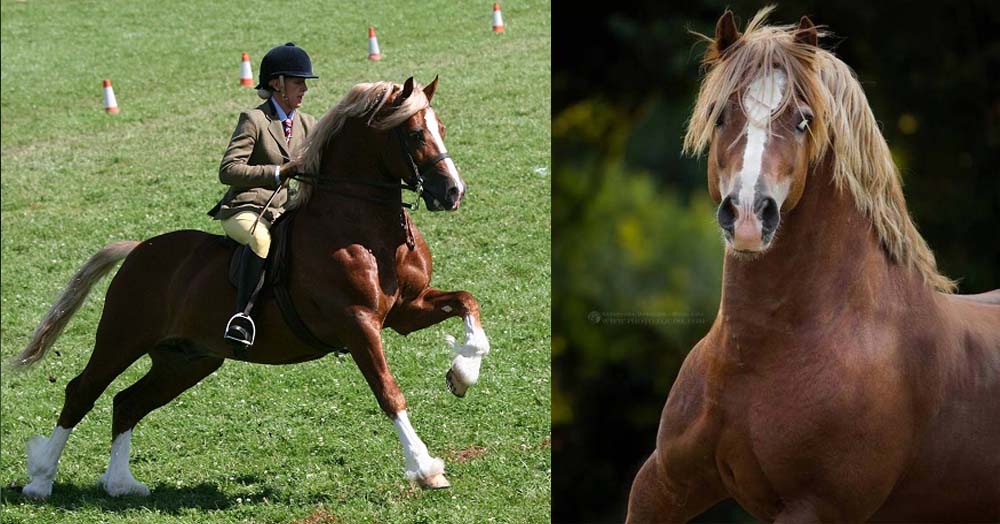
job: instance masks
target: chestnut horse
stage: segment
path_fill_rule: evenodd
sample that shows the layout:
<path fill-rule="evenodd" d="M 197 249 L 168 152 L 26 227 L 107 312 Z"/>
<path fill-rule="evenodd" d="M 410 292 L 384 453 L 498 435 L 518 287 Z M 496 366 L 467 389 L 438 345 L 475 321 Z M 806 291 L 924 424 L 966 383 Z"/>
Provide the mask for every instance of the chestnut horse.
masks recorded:
<path fill-rule="evenodd" d="M 431 255 L 428 246 L 401 206 L 401 180 L 423 191 L 422 196 L 430 210 L 457 210 L 466 191 L 465 185 L 443 144 L 444 128 L 430 104 L 438 79 L 421 90 L 410 77 L 402 86 L 388 82 L 358 84 L 322 118 L 298 164 L 302 182 L 289 207 L 296 213 L 289 235 L 291 255 L 286 286 L 304 324 L 321 342 L 342 342 L 363 374 L 379 404 L 395 425 L 404 453 L 406 476 L 426 488 L 448 487 L 442 460 L 432 457 L 408 420 L 405 400 L 387 365 L 380 332 L 387 326 L 405 335 L 455 316 L 465 319 L 466 341 L 454 347 L 456 355 L 447 376 L 452 391 L 460 397 L 478 378 L 480 359 L 489 349 L 475 298 L 465 291 L 445 292 L 430 287 Z M 141 356 L 149 354 L 153 365 L 144 377 L 114 397 L 111 460 L 100 483 L 111 496 L 150 493 L 128 470 L 132 428 L 149 412 L 164 405 L 220 367 L 227 357 L 263 364 L 290 364 L 319 358 L 328 353 L 303 342 L 288 328 L 274 300 L 263 300 L 253 311 L 260 333 L 252 350 L 237 353 L 223 340 L 222 329 L 231 311 L 236 291 L 226 278 L 234 243 L 204 232 L 188 230 L 168 233 L 142 242 L 120 242 L 105 247 L 85 264 L 39 326 L 30 344 L 15 361 L 26 366 L 42 358 L 89 292 L 92 285 L 125 258 L 109 287 L 92 355 L 85 369 L 66 386 L 64 405 L 51 438 L 35 437 L 28 444 L 28 470 L 32 481 L 22 490 L 30 498 L 49 497 L 61 453 L 71 432 L 110 383 Z"/>
<path fill-rule="evenodd" d="M 685 141 L 686 152 L 699 154 L 707 148 L 708 184 L 726 244 L 720 308 L 711 330 L 688 354 L 663 409 L 654 451 L 635 477 L 629 498 L 627 522 L 685 522 L 723 499 L 732 498 L 758 519 L 781 522 L 940 521 L 999 521 L 1000 511 L 1000 290 L 976 296 L 953 295 L 953 283 L 938 273 L 933 256 L 908 216 L 896 168 L 857 78 L 842 61 L 816 45 L 820 34 L 807 17 L 797 26 L 765 26 L 770 7 L 758 13 L 741 35 L 728 11 L 719 20 L 704 60 L 707 68 Z"/>

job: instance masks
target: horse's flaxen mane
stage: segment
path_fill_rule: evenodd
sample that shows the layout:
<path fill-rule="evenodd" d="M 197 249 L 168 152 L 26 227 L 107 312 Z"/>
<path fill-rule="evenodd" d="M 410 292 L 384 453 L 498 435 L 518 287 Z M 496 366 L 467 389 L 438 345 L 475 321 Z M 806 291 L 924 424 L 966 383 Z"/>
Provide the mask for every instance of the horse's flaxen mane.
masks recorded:
<path fill-rule="evenodd" d="M 709 146 L 716 121 L 733 94 L 744 92 L 755 79 L 775 68 L 785 71 L 789 94 L 774 114 L 779 114 L 790 104 L 800 104 L 810 107 L 814 116 L 810 128 L 809 156 L 814 164 L 830 152 L 834 161 L 834 179 L 838 190 L 848 189 L 859 209 L 870 218 L 881 242 L 891 259 L 918 271 L 926 283 L 941 291 L 952 292 L 956 284 L 938 272 L 934 256 L 908 214 L 897 169 L 861 86 L 851 68 L 828 51 L 795 40 L 797 26 L 765 26 L 766 18 L 774 7 L 770 5 L 757 13 L 737 42 L 720 52 L 714 39 L 702 35 L 710 44 L 703 63 L 707 68 L 684 140 L 684 153 L 701 154 Z"/>
<path fill-rule="evenodd" d="M 412 93 L 398 106 L 389 111 L 382 111 L 392 94 L 401 90 L 401 85 L 390 82 L 381 81 L 370 83 L 360 83 L 353 86 L 346 96 L 325 114 L 311 133 L 301 155 L 294 161 L 300 171 L 307 173 L 319 173 L 322 157 L 331 139 L 339 133 L 349 118 L 368 116 L 367 125 L 378 130 L 384 130 L 393 128 L 429 106 L 429 102 L 421 86 L 415 84 Z M 304 183 L 299 185 L 287 208 L 292 209 L 304 206 L 312 194 L 313 184 Z"/>

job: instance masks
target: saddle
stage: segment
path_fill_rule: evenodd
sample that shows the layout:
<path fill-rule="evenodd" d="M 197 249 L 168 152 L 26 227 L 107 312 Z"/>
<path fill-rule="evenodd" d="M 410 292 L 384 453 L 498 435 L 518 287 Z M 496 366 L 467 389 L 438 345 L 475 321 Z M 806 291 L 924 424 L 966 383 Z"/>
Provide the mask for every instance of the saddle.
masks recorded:
<path fill-rule="evenodd" d="M 335 353 L 345 354 L 349 351 L 340 340 L 325 342 L 316 337 L 300 318 L 287 288 L 290 254 L 290 230 L 296 211 L 292 210 L 281 215 L 275 222 L 270 231 L 272 246 L 265 264 L 266 277 L 263 286 L 257 296 L 256 301 L 257 307 L 267 300 L 273 298 L 277 303 L 286 323 L 294 334 L 303 342 L 324 354 Z M 226 242 L 236 246 L 230 259 L 228 277 L 233 288 L 238 287 L 240 263 L 243 254 L 249 247 L 238 243 L 228 237 L 224 237 Z"/>

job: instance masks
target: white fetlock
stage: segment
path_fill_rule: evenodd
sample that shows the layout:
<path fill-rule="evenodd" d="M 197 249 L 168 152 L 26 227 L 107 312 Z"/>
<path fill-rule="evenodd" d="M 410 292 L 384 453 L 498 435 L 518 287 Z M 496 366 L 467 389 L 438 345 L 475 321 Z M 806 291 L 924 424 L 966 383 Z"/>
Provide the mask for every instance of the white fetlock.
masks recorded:
<path fill-rule="evenodd" d="M 410 424 L 405 410 L 398 413 L 393 421 L 404 452 L 405 474 L 407 479 L 426 489 L 437 489 L 451 487 L 444 475 L 444 463 L 441 459 L 430 456 L 427 448 Z"/>
<path fill-rule="evenodd" d="M 27 447 L 27 467 L 31 482 L 22 489 L 22 494 L 27 497 L 35 499 L 45 499 L 51 495 L 53 480 L 58 469 L 58 462 L 71 430 L 57 426 L 50 438 L 36 436 L 29 440 Z"/>
<path fill-rule="evenodd" d="M 148 496 L 150 492 L 147 486 L 137 481 L 130 471 L 129 462 L 131 431 L 127 431 L 117 435 L 112 444 L 111 457 L 108 469 L 100 478 L 99 485 L 110 495 L 114 497 L 126 495 L 133 495 Z"/>
<path fill-rule="evenodd" d="M 446 376 L 449 388 L 456 396 L 463 397 L 469 387 L 478 381 L 482 357 L 490 351 L 490 345 L 484 331 L 476 325 L 472 317 L 466 317 L 466 341 L 459 346 L 453 337 L 446 335 L 446 342 L 455 354 L 451 367 Z"/>

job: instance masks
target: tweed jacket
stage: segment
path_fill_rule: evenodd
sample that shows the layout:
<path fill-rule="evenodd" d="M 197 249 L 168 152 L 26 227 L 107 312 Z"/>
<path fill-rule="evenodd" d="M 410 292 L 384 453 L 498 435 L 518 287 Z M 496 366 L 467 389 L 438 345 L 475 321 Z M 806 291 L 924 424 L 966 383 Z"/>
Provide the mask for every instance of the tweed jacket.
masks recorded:
<path fill-rule="evenodd" d="M 242 112 L 220 166 L 219 180 L 230 187 L 216 206 L 208 214 L 218 220 L 228 218 L 242 211 L 261 212 L 277 185 L 274 176 L 274 167 L 290 161 L 303 145 L 316 122 L 314 117 L 299 110 L 295 111 L 293 118 L 292 137 L 290 144 L 286 147 L 282 123 L 269 99 L 255 109 Z M 263 218 L 272 224 L 283 212 L 288 196 L 288 190 L 285 186 L 275 197 L 268 209 L 264 211 Z"/>

